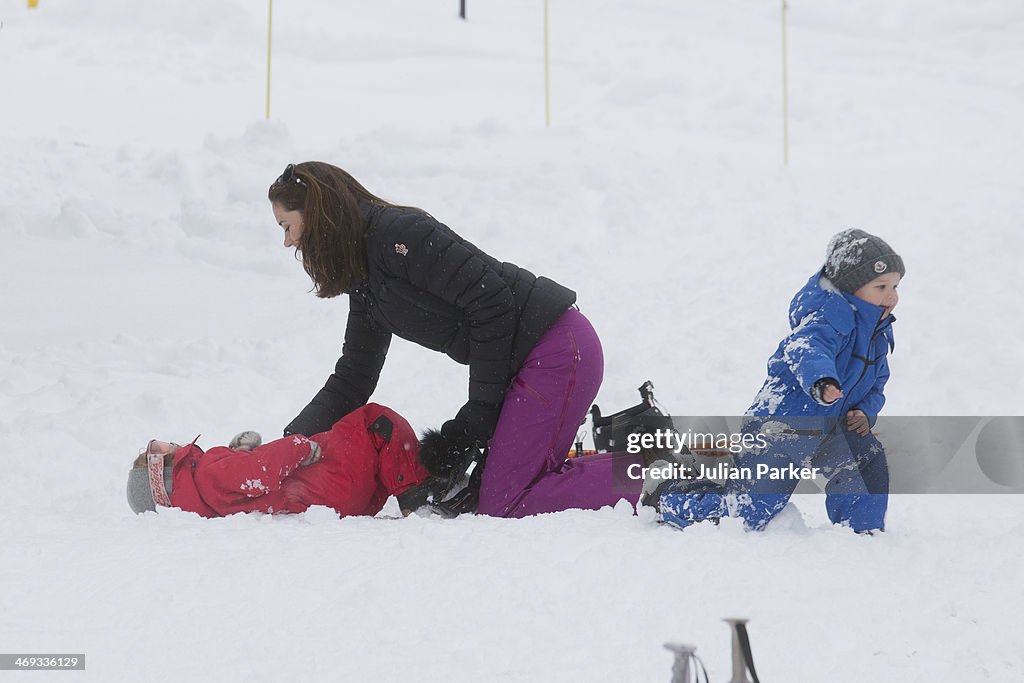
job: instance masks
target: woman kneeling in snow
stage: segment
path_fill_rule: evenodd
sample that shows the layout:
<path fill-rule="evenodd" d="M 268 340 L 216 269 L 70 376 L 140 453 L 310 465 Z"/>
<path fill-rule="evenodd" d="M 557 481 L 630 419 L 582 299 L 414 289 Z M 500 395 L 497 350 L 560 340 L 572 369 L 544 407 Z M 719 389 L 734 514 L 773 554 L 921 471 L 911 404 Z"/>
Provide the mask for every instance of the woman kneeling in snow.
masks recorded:
<path fill-rule="evenodd" d="M 331 507 L 343 516 L 377 514 L 391 494 L 397 496 L 404 514 L 415 509 L 425 496 L 420 495 L 431 476 L 420 460 L 416 434 L 406 420 L 390 409 L 370 402 L 341 419 L 329 430 L 310 437 L 292 435 L 263 445 L 255 432 L 244 432 L 235 437 L 229 447 L 215 447 L 205 451 L 194 444 L 184 446 L 153 440 L 135 461 L 129 475 L 127 491 L 129 505 L 135 513 L 155 510 L 157 506 L 174 507 L 212 518 L 240 512 L 299 513 L 316 504 Z"/>

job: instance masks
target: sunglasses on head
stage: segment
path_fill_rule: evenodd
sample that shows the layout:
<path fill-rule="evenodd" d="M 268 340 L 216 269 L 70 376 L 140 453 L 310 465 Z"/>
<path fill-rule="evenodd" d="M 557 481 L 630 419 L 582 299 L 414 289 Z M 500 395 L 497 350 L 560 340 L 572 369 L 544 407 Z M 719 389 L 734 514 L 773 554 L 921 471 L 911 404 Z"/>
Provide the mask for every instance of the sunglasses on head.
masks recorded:
<path fill-rule="evenodd" d="M 279 176 L 275 182 L 275 184 L 286 184 L 294 181 L 301 185 L 305 184 L 301 178 L 296 175 L 294 164 L 289 163 L 286 167 L 283 173 Z"/>
<path fill-rule="evenodd" d="M 147 447 L 140 449 L 138 456 L 132 465 L 135 467 L 144 467 L 149 464 L 150 456 L 156 454 L 161 456 L 165 456 L 174 452 L 182 446 L 173 442 L 165 442 L 154 439 L 148 443 Z"/>

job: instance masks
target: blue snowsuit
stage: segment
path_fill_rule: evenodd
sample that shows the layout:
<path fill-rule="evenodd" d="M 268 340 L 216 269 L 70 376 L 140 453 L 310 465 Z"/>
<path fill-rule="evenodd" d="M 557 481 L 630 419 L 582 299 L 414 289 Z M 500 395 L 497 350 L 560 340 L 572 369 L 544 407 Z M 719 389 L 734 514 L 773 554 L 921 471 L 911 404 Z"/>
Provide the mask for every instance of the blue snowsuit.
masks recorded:
<path fill-rule="evenodd" d="M 883 318 L 883 309 L 833 287 L 817 272 L 792 299 L 789 317 L 792 330 L 768 361 L 768 377 L 748 410 L 743 432 L 763 435 L 767 446 L 737 455 L 735 465 L 753 471 L 762 463 L 773 471 L 790 471 L 787 466 L 820 468 L 829 481 L 826 487 L 826 509 L 833 523 L 844 523 L 859 531 L 883 529 L 888 495 L 888 470 L 883 447 L 871 433 L 863 437 L 847 429 L 845 415 L 849 410 L 860 409 L 873 425 L 885 401 L 883 392 L 889 373 L 886 355 L 894 346 L 891 314 Z M 748 528 L 762 529 L 785 505 L 799 482 L 798 477 L 729 479 L 723 487 L 710 481 L 675 482 L 660 496 L 662 519 L 682 528 L 694 522 L 728 515 L 742 517 Z M 837 380 L 844 397 L 829 406 L 819 403 L 810 395 L 813 384 L 824 377 Z"/>

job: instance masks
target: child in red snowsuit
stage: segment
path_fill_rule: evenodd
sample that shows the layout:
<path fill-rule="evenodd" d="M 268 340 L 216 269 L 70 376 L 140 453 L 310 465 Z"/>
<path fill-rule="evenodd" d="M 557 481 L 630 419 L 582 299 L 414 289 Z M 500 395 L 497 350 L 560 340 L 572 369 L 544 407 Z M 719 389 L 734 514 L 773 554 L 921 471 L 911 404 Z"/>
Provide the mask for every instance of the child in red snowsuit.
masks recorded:
<path fill-rule="evenodd" d="M 194 444 L 182 446 L 155 441 L 137 459 L 128 477 L 128 503 L 137 514 L 160 506 L 175 507 L 207 517 L 217 517 L 239 512 L 298 513 L 316 504 L 331 507 L 343 516 L 378 514 L 390 495 L 401 496 L 431 477 L 420 460 L 417 436 L 407 421 L 391 409 L 370 402 L 341 419 L 330 430 L 310 437 L 293 435 L 259 446 L 258 434 L 246 433 L 255 437 L 250 449 L 233 441 L 233 447 L 214 447 L 204 451 Z"/>

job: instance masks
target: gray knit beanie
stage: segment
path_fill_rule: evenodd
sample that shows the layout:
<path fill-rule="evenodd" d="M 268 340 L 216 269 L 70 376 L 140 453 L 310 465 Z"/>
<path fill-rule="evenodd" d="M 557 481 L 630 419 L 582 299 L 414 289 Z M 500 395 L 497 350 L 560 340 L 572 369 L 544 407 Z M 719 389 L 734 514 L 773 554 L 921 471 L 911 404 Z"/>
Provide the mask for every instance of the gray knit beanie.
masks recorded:
<path fill-rule="evenodd" d="M 130 470 L 127 485 L 127 499 L 132 511 L 138 514 L 147 511 L 156 511 L 156 506 L 150 486 L 149 473 L 147 467 L 135 467 Z M 169 497 L 172 491 L 173 466 L 164 466 L 164 484 Z"/>
<path fill-rule="evenodd" d="M 897 272 L 902 276 L 906 275 L 902 258 L 882 239 L 858 229 L 849 229 L 838 233 L 829 241 L 823 273 L 838 289 L 849 293 L 853 293 L 880 275 L 891 272 Z"/>

